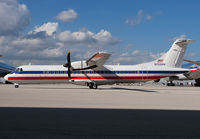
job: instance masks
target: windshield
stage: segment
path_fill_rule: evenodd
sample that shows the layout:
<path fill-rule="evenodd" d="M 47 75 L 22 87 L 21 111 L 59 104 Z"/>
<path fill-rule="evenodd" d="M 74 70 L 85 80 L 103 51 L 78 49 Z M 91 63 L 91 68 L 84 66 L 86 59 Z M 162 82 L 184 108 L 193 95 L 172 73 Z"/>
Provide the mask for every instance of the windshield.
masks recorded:
<path fill-rule="evenodd" d="M 23 71 L 23 69 L 22 68 L 18 68 L 14 71 L 19 72 Z"/>

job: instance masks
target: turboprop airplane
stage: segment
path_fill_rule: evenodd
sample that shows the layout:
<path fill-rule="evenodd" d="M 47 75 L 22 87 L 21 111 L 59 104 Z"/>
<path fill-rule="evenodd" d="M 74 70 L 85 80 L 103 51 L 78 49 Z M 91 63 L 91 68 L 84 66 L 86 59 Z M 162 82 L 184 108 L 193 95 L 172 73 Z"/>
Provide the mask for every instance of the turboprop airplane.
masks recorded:
<path fill-rule="evenodd" d="M 197 65 L 199 66 L 195 66 L 191 67 L 190 68 L 189 72 L 182 74 L 177 74 L 179 75 L 169 77 L 169 79 L 167 79 L 171 82 L 166 85 L 170 86 L 172 86 L 176 85 L 172 82 L 175 80 L 195 80 L 195 84 L 193 85 L 198 86 L 200 86 L 200 62 L 196 61 L 193 61 L 184 59 L 184 61 Z"/>
<path fill-rule="evenodd" d="M 4 63 L 0 62 L 0 77 L 3 77 L 9 73 L 15 70 L 15 68 L 11 66 Z M 0 55 L 1 58 L 3 56 L 1 55 Z"/>
<path fill-rule="evenodd" d="M 31 84 L 35 83 L 39 84 L 46 83 L 70 83 L 89 86 L 90 89 L 96 88 L 100 85 L 119 83 L 131 83 L 144 82 L 148 81 L 167 77 L 174 76 L 178 74 L 182 74 L 187 72 L 190 70 L 181 68 L 181 66 L 186 49 L 187 45 L 194 41 L 190 39 L 177 39 L 173 44 L 167 53 L 160 58 L 154 61 L 146 63 L 134 65 L 103 65 L 107 61 L 111 54 L 105 53 L 97 53 L 90 58 L 86 61 L 81 61 L 71 62 L 70 53 L 69 51 L 67 55 L 67 59 L 68 63 L 61 65 L 27 65 L 18 67 L 15 71 L 5 76 L 6 80 L 14 83 L 15 87 L 18 88 L 20 84 Z"/>

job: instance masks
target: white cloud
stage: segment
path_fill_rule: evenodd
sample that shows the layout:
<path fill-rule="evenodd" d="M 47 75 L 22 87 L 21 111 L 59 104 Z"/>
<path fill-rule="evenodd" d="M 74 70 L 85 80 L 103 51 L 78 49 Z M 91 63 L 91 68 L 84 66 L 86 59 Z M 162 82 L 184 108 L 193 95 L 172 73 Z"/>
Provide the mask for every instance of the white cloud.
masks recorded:
<path fill-rule="evenodd" d="M 62 32 L 57 31 L 58 27 L 58 24 L 49 22 L 37 27 L 28 33 L 23 36 L 22 35 L 14 36 L 0 36 L 0 52 L 4 54 L 3 60 L 9 61 L 7 63 L 18 65 L 31 63 L 34 64 L 62 64 L 66 62 L 66 52 L 71 49 L 72 55 L 72 60 L 82 60 L 93 54 L 98 51 L 97 47 L 106 48 L 103 46 L 113 46 L 119 43 L 120 41 L 112 36 L 110 32 L 105 30 L 102 30 L 97 33 L 94 33 L 84 28 L 79 31 L 75 32 L 69 31 L 71 30 L 66 30 Z M 40 33 L 46 33 L 41 38 Z"/>
<path fill-rule="evenodd" d="M 137 55 L 141 53 L 139 50 L 134 50 L 132 53 L 132 55 Z"/>
<path fill-rule="evenodd" d="M 74 43 L 86 43 L 84 42 L 90 43 L 90 40 L 92 40 L 93 33 L 89 31 L 83 32 L 82 31 L 78 32 L 72 32 L 68 30 L 67 30 L 63 32 L 62 32 L 58 35 L 58 39 L 63 42 Z"/>
<path fill-rule="evenodd" d="M 16 38 L 16 39 L 10 42 L 9 45 L 10 45 L 16 48 L 17 49 L 23 49 L 23 50 L 27 49 L 29 50 L 40 49 L 40 46 L 44 44 L 44 41 L 40 39 L 36 38 L 29 39 L 27 38 Z"/>
<path fill-rule="evenodd" d="M 64 53 L 63 52 L 62 48 L 60 47 L 56 47 L 58 48 L 48 49 L 48 48 L 43 50 L 42 53 L 44 55 L 47 57 L 62 57 Z"/>
<path fill-rule="evenodd" d="M 90 47 L 95 45 L 97 46 L 101 46 L 112 45 L 120 42 L 121 41 L 113 37 L 110 32 L 107 31 L 102 29 L 100 32 L 96 33 L 96 34 L 88 30 L 84 29 L 77 32 L 72 32 L 68 30 L 65 31 L 58 34 L 58 39 L 62 42 L 73 44 L 79 44 L 86 45 Z"/>
<path fill-rule="evenodd" d="M 78 18 L 78 14 L 72 9 L 68 9 L 68 10 L 63 11 L 57 15 L 56 19 L 60 20 L 64 22 L 71 22 Z"/>
<path fill-rule="evenodd" d="M 104 44 L 110 44 L 115 43 L 119 41 L 118 39 L 112 37 L 111 33 L 107 31 L 102 29 L 100 32 L 93 36 L 99 43 Z"/>
<path fill-rule="evenodd" d="M 160 14 L 148 14 L 143 12 L 143 10 L 140 10 L 136 13 L 138 14 L 134 17 L 131 17 L 126 19 L 125 22 L 127 25 L 135 26 L 140 24 L 145 21 L 149 21 L 153 19 L 153 16 L 158 15 L 162 15 Z"/>
<path fill-rule="evenodd" d="M 18 31 L 22 30 L 25 26 L 29 25 L 30 19 L 30 14 L 26 6 L 26 5 L 17 3 L 17 0 L 1 0 L 0 3 L 0 18 L 1 16 L 0 23 L 0 35 L 14 35 L 18 33 Z"/>
<path fill-rule="evenodd" d="M 28 34 L 36 34 L 40 32 L 45 32 L 46 35 L 51 36 L 52 35 L 57 31 L 58 27 L 58 23 L 56 22 L 50 22 L 46 23 L 42 24 L 44 25 L 39 26 L 35 26 L 34 30 L 29 32 Z"/>
<path fill-rule="evenodd" d="M 112 56 L 112 60 L 114 64 L 118 64 L 118 63 L 122 64 L 133 65 L 141 63 L 149 62 L 154 60 L 162 56 L 164 53 L 153 54 L 153 53 L 147 51 L 135 50 L 131 51 L 133 52 L 127 52 L 119 54 L 120 53 L 114 54 Z"/>

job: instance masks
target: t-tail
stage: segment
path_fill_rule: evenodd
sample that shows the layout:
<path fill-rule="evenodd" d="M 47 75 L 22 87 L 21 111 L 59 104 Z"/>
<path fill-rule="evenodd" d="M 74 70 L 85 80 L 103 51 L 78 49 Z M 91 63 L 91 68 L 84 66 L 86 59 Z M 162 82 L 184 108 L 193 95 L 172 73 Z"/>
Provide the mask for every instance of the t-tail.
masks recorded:
<path fill-rule="evenodd" d="M 154 65 L 159 65 L 169 67 L 177 68 L 181 67 L 187 46 L 189 44 L 193 42 L 194 42 L 194 40 L 188 39 L 177 39 L 173 44 L 167 53 L 166 53 L 160 58 L 154 61 L 153 62 Z"/>

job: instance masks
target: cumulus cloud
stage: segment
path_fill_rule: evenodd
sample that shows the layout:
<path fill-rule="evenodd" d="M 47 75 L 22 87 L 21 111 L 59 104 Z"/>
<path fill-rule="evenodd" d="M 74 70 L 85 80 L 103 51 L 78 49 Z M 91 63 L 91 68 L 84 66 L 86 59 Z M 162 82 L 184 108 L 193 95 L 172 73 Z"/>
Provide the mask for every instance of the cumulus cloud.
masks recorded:
<path fill-rule="evenodd" d="M 0 0 L 0 18 L 1 16 L 0 23 L 0 35 L 12 35 L 16 34 L 21 30 L 28 25 L 29 25 L 30 19 L 30 14 L 25 4 L 19 4 L 17 0 Z"/>
<path fill-rule="evenodd" d="M 71 44 L 80 44 L 90 46 L 95 46 L 93 45 L 100 46 L 111 45 L 121 42 L 118 39 L 113 37 L 110 32 L 107 31 L 102 29 L 100 32 L 96 33 L 96 34 L 86 29 L 84 29 L 77 32 L 72 32 L 68 30 L 65 31 L 60 33 L 58 36 L 58 39 L 62 42 L 68 43 Z"/>
<path fill-rule="evenodd" d="M 64 22 L 71 22 L 78 18 L 78 14 L 72 9 L 67 9 L 69 10 L 65 10 L 58 14 L 56 18 L 56 19 L 60 20 Z"/>
<path fill-rule="evenodd" d="M 141 9 L 136 13 L 138 14 L 134 17 L 130 17 L 125 20 L 125 24 L 132 26 L 135 26 L 141 24 L 142 22 L 149 21 L 153 19 L 153 16 L 157 15 L 161 15 L 160 11 L 158 14 L 158 12 L 154 14 L 143 13 L 145 12 Z"/>
<path fill-rule="evenodd" d="M 130 52 L 125 52 L 120 54 L 118 53 L 119 54 L 114 54 L 112 59 L 113 63 L 117 64 L 120 63 L 130 65 L 138 64 L 152 61 L 157 59 L 166 53 L 162 53 L 154 54 L 153 53 L 146 51 L 136 50 L 134 50 Z"/>
<path fill-rule="evenodd" d="M 62 64 L 66 62 L 66 51 L 71 50 L 72 54 L 72 60 L 82 60 L 91 56 L 90 52 L 97 53 L 97 47 L 105 48 L 107 46 L 113 46 L 121 42 L 117 38 L 113 37 L 109 31 L 103 30 L 98 31 L 100 32 L 95 33 L 84 28 L 79 31 L 75 32 L 68 30 L 62 31 L 64 32 L 58 31 L 58 23 L 53 23 L 49 22 L 35 28 L 27 34 L 18 36 L 0 36 L 0 51 L 5 55 L 2 57 L 12 64 L 26 64 L 30 63 L 37 64 Z M 41 38 L 41 33 L 43 35 Z"/>
<path fill-rule="evenodd" d="M 34 30 L 31 31 L 27 34 L 37 34 L 43 32 L 47 35 L 50 36 L 54 34 L 56 32 L 58 28 L 58 23 L 56 22 L 49 22 L 47 23 L 42 24 L 44 25 L 39 26 L 35 26 Z"/>

